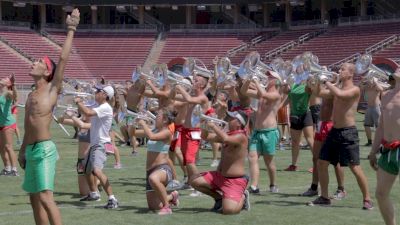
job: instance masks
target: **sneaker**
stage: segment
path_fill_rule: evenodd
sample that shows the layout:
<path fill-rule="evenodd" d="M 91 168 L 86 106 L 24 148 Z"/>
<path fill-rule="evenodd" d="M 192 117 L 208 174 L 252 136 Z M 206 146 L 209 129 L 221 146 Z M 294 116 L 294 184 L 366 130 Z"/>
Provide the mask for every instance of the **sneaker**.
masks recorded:
<path fill-rule="evenodd" d="M 193 197 L 198 197 L 202 195 L 202 193 L 196 190 L 195 190 L 188 196 Z"/>
<path fill-rule="evenodd" d="M 100 201 L 100 195 L 92 196 L 89 194 L 88 195 L 80 199 L 80 201 Z"/>
<path fill-rule="evenodd" d="M 4 170 L 0 171 L 0 176 L 11 176 L 12 171 L 10 171 L 3 169 Z"/>
<path fill-rule="evenodd" d="M 172 211 L 170 207 L 168 206 L 161 208 L 158 213 L 158 215 L 168 215 L 172 214 Z"/>
<path fill-rule="evenodd" d="M 286 171 L 297 171 L 298 169 L 298 167 L 294 165 L 290 165 L 290 166 L 283 170 Z"/>
<path fill-rule="evenodd" d="M 184 183 L 181 189 L 182 190 L 194 190 L 189 183 L 185 182 L 187 183 Z"/>
<path fill-rule="evenodd" d="M 259 188 L 255 187 L 257 188 L 255 188 L 251 186 L 248 188 L 249 193 L 254 194 L 260 194 L 260 192 Z"/>
<path fill-rule="evenodd" d="M 131 152 L 131 156 L 137 156 L 138 155 L 138 151 L 135 150 Z"/>
<path fill-rule="evenodd" d="M 174 206 L 178 207 L 180 203 L 179 198 L 179 193 L 177 191 L 173 191 L 171 194 L 173 198 L 172 199 L 170 203 Z"/>
<path fill-rule="evenodd" d="M 179 190 L 184 186 L 177 180 L 172 180 L 167 184 L 166 189 L 168 191 L 172 191 Z"/>
<path fill-rule="evenodd" d="M 308 197 L 317 196 L 318 194 L 318 190 L 312 190 L 310 187 L 308 190 L 301 194 L 299 195 L 301 196 Z"/>
<path fill-rule="evenodd" d="M 118 208 L 119 205 L 117 199 L 109 199 L 107 203 L 104 207 L 106 209 L 113 209 Z"/>
<path fill-rule="evenodd" d="M 250 194 L 248 190 L 245 190 L 244 195 L 245 198 L 244 201 L 242 209 L 243 210 L 249 211 L 251 206 L 250 205 Z"/>
<path fill-rule="evenodd" d="M 121 163 L 117 163 L 115 164 L 114 164 L 113 168 L 116 169 L 121 169 L 122 167 Z"/>
<path fill-rule="evenodd" d="M 9 176 L 19 176 L 19 173 L 16 171 L 12 170 Z"/>
<path fill-rule="evenodd" d="M 362 209 L 365 210 L 371 210 L 373 209 L 373 205 L 371 200 L 365 200 L 363 201 L 363 205 Z"/>
<path fill-rule="evenodd" d="M 313 201 L 307 203 L 308 206 L 330 206 L 331 204 L 331 200 L 323 197 L 321 196 L 319 197 Z"/>
<path fill-rule="evenodd" d="M 347 195 L 347 192 L 343 190 L 343 191 L 338 189 L 334 194 L 333 197 L 335 200 L 340 200 L 344 199 Z"/>
<path fill-rule="evenodd" d="M 278 187 L 275 185 L 273 185 L 269 187 L 269 191 L 272 193 L 278 193 L 279 191 Z"/>
<path fill-rule="evenodd" d="M 213 160 L 210 166 L 213 167 L 218 167 L 219 163 L 219 160 Z"/>
<path fill-rule="evenodd" d="M 217 199 L 219 200 L 215 200 L 215 203 L 212 209 L 210 210 L 213 212 L 218 212 L 222 211 L 222 199 Z"/>

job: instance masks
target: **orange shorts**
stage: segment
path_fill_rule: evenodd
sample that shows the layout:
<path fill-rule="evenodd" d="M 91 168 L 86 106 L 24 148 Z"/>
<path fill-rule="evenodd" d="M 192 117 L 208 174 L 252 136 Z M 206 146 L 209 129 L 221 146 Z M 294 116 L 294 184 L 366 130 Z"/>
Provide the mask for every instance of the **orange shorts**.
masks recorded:
<path fill-rule="evenodd" d="M 317 125 L 317 126 L 316 132 L 314 138 L 315 141 L 324 142 L 326 139 L 329 133 L 333 126 L 333 121 L 320 121 Z"/>
<path fill-rule="evenodd" d="M 0 131 L 3 131 L 9 129 L 14 129 L 14 131 L 17 127 L 17 124 L 15 123 L 13 124 L 8 126 L 0 127 Z"/>
<path fill-rule="evenodd" d="M 190 164 L 194 164 L 195 163 L 196 155 L 199 149 L 200 145 L 201 137 L 200 138 L 201 132 L 200 128 L 188 128 L 182 127 L 181 130 L 181 150 L 183 155 L 184 161 L 184 165 Z"/>
<path fill-rule="evenodd" d="M 216 171 L 208 171 L 210 172 L 205 172 L 201 174 L 202 176 L 206 181 L 212 188 L 214 190 L 222 191 L 224 200 L 225 199 L 229 199 L 233 200 L 237 202 L 240 202 L 243 197 L 243 195 L 248 183 L 248 177 L 245 176 L 241 177 L 229 178 L 231 177 L 224 177 L 220 172 Z"/>
<path fill-rule="evenodd" d="M 174 152 L 176 148 L 180 148 L 181 146 L 181 135 L 182 125 L 175 125 L 175 131 L 173 137 L 173 139 L 170 144 L 170 148 L 169 150 L 173 152 Z"/>
<path fill-rule="evenodd" d="M 286 106 L 282 107 L 278 110 L 277 120 L 278 124 L 283 125 L 289 124 L 288 107 Z"/>

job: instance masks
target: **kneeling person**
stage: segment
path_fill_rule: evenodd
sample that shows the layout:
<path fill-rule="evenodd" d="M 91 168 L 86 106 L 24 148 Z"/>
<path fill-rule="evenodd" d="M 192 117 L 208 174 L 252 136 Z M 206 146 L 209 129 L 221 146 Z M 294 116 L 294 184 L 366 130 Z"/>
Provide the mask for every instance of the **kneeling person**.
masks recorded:
<path fill-rule="evenodd" d="M 203 128 L 201 137 L 207 141 L 211 141 L 223 144 L 220 163 L 216 171 L 211 171 L 202 173 L 196 178 L 192 179 L 192 187 L 199 191 L 211 196 L 216 201 L 212 211 L 222 211 L 223 214 L 237 214 L 243 209 L 249 210 L 250 206 L 248 197 L 249 195 L 246 189 L 248 182 L 248 178 L 245 174 L 245 160 L 247 157 L 248 152 L 247 148 L 248 144 L 248 140 L 244 129 L 247 123 L 248 119 L 247 115 L 242 111 L 238 111 L 236 112 L 228 112 L 229 118 L 229 130 L 227 133 L 213 123 L 208 123 L 207 126 L 216 133 L 210 133 Z"/>

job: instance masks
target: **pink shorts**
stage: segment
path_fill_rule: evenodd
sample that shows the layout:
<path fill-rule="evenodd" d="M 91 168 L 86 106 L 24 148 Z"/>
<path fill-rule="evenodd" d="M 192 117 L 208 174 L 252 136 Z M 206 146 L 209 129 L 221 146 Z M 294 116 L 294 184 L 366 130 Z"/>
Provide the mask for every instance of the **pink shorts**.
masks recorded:
<path fill-rule="evenodd" d="M 181 135 L 182 137 L 181 133 L 182 125 L 175 125 L 175 132 L 173 136 L 173 139 L 170 144 L 170 149 L 168 149 L 172 152 L 174 152 L 176 148 L 180 148 L 181 146 Z"/>
<path fill-rule="evenodd" d="M 314 138 L 314 140 L 321 142 L 324 142 L 333 126 L 333 121 L 320 121 L 317 125 L 317 129 Z"/>
<path fill-rule="evenodd" d="M 243 197 L 245 189 L 246 189 L 248 183 L 248 179 L 246 176 L 233 178 L 225 177 L 219 172 L 217 171 L 209 171 L 207 172 L 201 173 L 202 177 L 206 180 L 207 183 L 211 185 L 212 189 L 215 191 L 222 191 L 224 200 L 225 199 L 229 199 L 233 200 L 237 202 L 240 202 Z"/>
<path fill-rule="evenodd" d="M 18 113 L 18 109 L 16 105 L 13 105 L 11 108 L 11 113 L 13 114 L 17 114 Z"/>
<path fill-rule="evenodd" d="M 17 127 L 17 124 L 15 123 L 13 124 L 8 126 L 0 127 L 0 131 L 3 131 L 9 129 L 14 129 L 14 131 Z"/>
<path fill-rule="evenodd" d="M 183 155 L 184 161 L 184 165 L 190 164 L 194 164 L 195 163 L 196 155 L 199 149 L 200 145 L 201 138 L 200 136 L 201 132 L 200 128 L 188 128 L 182 127 L 181 130 L 181 150 Z"/>

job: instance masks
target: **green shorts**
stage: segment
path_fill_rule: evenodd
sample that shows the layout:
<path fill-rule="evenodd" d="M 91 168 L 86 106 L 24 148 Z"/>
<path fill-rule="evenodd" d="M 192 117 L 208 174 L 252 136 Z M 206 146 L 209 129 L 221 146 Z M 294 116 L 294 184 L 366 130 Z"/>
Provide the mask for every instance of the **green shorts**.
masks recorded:
<path fill-rule="evenodd" d="M 56 162 L 58 158 L 58 153 L 55 145 L 51 140 L 38 142 L 27 146 L 26 147 L 25 155 L 26 159 L 26 164 L 24 181 L 22 187 L 26 192 L 31 193 L 37 193 L 46 190 L 54 191 L 54 181 L 56 166 Z"/>
<path fill-rule="evenodd" d="M 277 128 L 266 128 L 268 129 L 254 130 L 253 131 L 250 138 L 249 147 L 249 151 L 256 151 L 261 155 L 275 155 L 276 151 L 276 145 L 278 144 L 279 140 L 279 132 Z"/>
<path fill-rule="evenodd" d="M 397 175 L 399 174 L 400 158 L 399 159 L 400 153 L 400 148 L 395 149 L 397 150 L 393 150 L 385 149 L 383 150 L 378 162 L 378 166 L 385 171 L 393 175 Z"/>

